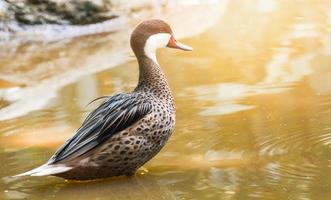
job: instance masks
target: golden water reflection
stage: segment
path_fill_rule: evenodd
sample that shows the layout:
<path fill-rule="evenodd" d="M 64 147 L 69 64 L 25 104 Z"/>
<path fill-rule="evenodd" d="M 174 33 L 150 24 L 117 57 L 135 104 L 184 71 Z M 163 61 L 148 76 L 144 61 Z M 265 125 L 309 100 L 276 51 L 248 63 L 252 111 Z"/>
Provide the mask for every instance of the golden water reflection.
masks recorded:
<path fill-rule="evenodd" d="M 105 71 L 85 76 L 60 90 L 59 94 L 44 108 L 21 117 L 1 122 L 0 159 L 4 164 L 0 166 L 1 188 L 4 199 L 74 199 L 219 199 L 329 199 L 331 192 L 331 38 L 331 6 L 329 1 L 293 1 L 258 0 L 249 2 L 241 1 L 230 1 L 222 5 L 225 12 L 214 26 L 203 33 L 184 40 L 196 49 L 193 53 L 181 52 L 168 49 L 159 51 L 159 60 L 168 77 L 176 99 L 177 115 L 176 129 L 165 149 L 142 169 L 134 179 L 115 179 L 82 184 L 76 183 L 68 183 L 56 178 L 43 178 L 15 179 L 10 176 L 34 167 L 46 161 L 54 151 L 80 124 L 86 111 L 93 108 L 85 106 L 90 100 L 98 96 L 131 90 L 136 84 L 138 72 L 135 60 Z M 98 40 L 101 36 L 94 36 L 90 40 Z"/>

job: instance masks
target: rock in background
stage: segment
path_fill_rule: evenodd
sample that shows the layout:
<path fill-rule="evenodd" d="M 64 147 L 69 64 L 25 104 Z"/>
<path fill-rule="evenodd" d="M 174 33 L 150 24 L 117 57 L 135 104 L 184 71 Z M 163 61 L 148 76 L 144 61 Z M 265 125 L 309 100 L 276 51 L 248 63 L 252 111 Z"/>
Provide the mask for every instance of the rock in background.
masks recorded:
<path fill-rule="evenodd" d="M 95 23 L 101 22 L 115 17 L 117 16 L 112 14 L 108 11 L 110 11 L 111 5 L 109 1 L 83 1 L 71 0 L 67 1 L 55 0 L 2 0 L 0 4 L 0 21 L 5 22 L 16 23 L 20 25 L 27 25 L 50 24 L 64 24 L 79 25 Z"/>
<path fill-rule="evenodd" d="M 86 35 L 117 31 L 126 24 L 126 18 L 138 18 L 143 13 L 160 10 L 165 1 L 147 0 L 128 1 L 110 0 L 86 0 L 82 1 L 78 0 L 0 0 L 0 45 L 10 43 L 11 45 L 19 43 L 34 41 L 40 41 L 44 42 L 55 41 L 63 39 Z"/>

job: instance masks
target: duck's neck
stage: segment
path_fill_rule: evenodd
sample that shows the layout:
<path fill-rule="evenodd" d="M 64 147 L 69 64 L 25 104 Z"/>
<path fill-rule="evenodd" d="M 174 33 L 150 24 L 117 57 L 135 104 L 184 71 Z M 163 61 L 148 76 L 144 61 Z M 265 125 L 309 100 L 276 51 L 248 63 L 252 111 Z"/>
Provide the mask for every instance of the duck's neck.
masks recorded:
<path fill-rule="evenodd" d="M 151 59 L 145 56 L 143 56 L 138 58 L 139 68 L 139 80 L 138 84 L 136 88 L 136 91 L 142 91 L 153 94 L 160 98 L 161 99 L 168 100 L 172 102 L 173 100 L 171 91 L 165 75 L 156 60 L 157 59 Z"/>

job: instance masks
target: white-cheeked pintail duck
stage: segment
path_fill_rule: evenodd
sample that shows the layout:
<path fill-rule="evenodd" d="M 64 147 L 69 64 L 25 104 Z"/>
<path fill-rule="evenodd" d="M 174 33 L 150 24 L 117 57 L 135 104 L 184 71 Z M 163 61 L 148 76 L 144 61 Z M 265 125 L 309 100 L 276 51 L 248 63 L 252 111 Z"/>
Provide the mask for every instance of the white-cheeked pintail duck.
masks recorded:
<path fill-rule="evenodd" d="M 47 163 L 37 168 L 16 176 L 42 176 L 51 175 L 74 180 L 87 180 L 104 178 L 124 175 L 129 176 L 134 175 L 138 168 L 143 165 L 157 154 L 166 143 L 174 130 L 175 122 L 175 109 L 173 97 L 167 80 L 156 59 L 156 49 L 164 47 L 175 48 L 191 52 L 192 48 L 178 42 L 175 38 L 170 26 L 164 21 L 155 19 L 142 22 L 136 27 L 131 36 L 130 44 L 139 64 L 139 81 L 137 87 L 130 93 L 117 94 L 106 98 L 103 103 L 90 113 L 75 134 L 60 147 Z"/>

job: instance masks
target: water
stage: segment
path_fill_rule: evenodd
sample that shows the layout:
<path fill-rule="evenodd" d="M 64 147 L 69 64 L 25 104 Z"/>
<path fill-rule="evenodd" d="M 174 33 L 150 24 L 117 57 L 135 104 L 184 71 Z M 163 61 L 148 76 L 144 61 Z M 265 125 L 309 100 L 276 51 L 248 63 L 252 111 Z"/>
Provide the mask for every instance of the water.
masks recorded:
<path fill-rule="evenodd" d="M 232 1 L 222 5 L 225 12 L 214 25 L 203 33 L 181 40 L 196 49 L 191 53 L 165 49 L 158 52 L 159 62 L 167 75 L 175 96 L 177 111 L 177 123 L 175 132 L 166 146 L 156 157 L 144 166 L 133 179 L 121 178 L 85 183 L 68 182 L 52 177 L 17 179 L 9 176 L 28 170 L 45 162 L 63 142 L 80 124 L 87 112 L 97 105 L 86 106 L 89 101 L 98 96 L 132 90 L 136 84 L 138 72 L 135 60 L 131 60 L 100 72 L 87 74 L 58 89 L 47 102 L 18 117 L 2 121 L 0 125 L 0 159 L 2 163 L 0 167 L 0 187 L 2 199 L 181 199 L 287 199 L 300 200 L 313 199 L 320 200 L 329 199 L 331 194 L 331 32 L 331 4 L 326 1 L 280 1 L 267 0 L 247 2 Z M 89 44 L 99 44 L 91 52 L 96 55 L 109 45 L 102 42 L 111 36 L 101 35 L 86 38 Z M 5 88 L 14 88 L 23 83 L 7 82 L 0 83 Z M 43 96 L 48 96 L 44 89 L 40 94 L 30 97 L 38 103 Z M 75 40 L 72 44 L 84 45 L 85 38 Z M 97 56 L 89 65 L 97 65 L 101 58 Z M 79 60 L 79 55 L 70 54 L 71 60 Z M 13 91 L 6 96 L 19 99 L 11 94 L 18 94 Z M 4 101 L 3 108 L 14 103 Z M 38 88 L 32 84 L 22 88 Z M 74 49 L 77 45 L 67 45 Z M 88 56 L 88 48 L 83 53 Z"/>

